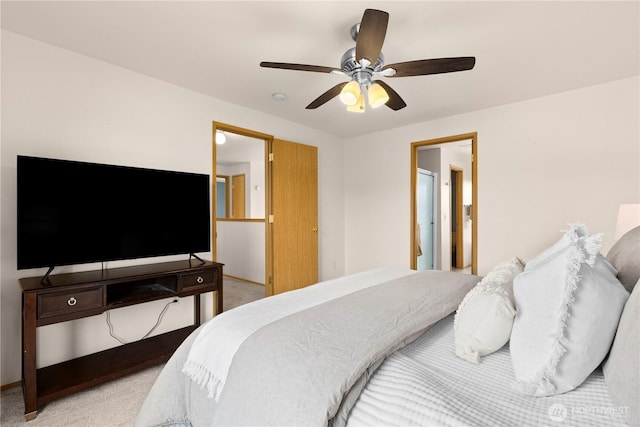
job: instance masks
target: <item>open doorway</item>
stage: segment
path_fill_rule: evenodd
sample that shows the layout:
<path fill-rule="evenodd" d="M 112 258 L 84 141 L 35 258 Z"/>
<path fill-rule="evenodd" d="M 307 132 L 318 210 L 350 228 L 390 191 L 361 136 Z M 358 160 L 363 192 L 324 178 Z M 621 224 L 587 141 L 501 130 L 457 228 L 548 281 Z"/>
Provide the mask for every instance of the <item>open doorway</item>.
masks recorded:
<path fill-rule="evenodd" d="M 429 170 L 418 168 L 417 183 L 417 197 L 416 238 L 416 244 L 417 270 L 420 271 L 434 269 L 437 264 L 437 219 L 438 205 L 436 188 L 438 184 L 438 174 Z"/>
<path fill-rule="evenodd" d="M 477 133 L 470 133 L 412 143 L 411 158 L 411 227 L 410 235 L 411 249 L 411 269 L 418 269 L 426 264 L 420 259 L 425 255 L 425 244 L 428 249 L 430 244 L 423 242 L 424 226 L 430 226 L 421 219 L 425 210 L 423 190 L 419 183 L 421 171 L 428 171 L 439 178 L 434 190 L 436 206 L 433 223 L 434 256 L 435 260 L 432 268 L 446 271 L 455 270 L 476 274 L 477 264 Z"/>
<path fill-rule="evenodd" d="M 266 287 L 266 216 L 267 202 L 266 198 L 268 182 L 266 171 L 266 155 L 268 142 L 273 138 L 269 135 L 213 121 L 214 142 L 212 151 L 213 159 L 213 174 L 216 178 L 216 184 L 212 188 L 215 206 L 212 224 L 212 250 L 214 260 L 224 263 L 225 278 Z"/>
<path fill-rule="evenodd" d="M 264 294 L 268 296 L 316 283 L 318 279 L 317 156 L 317 147 L 276 139 L 273 136 L 213 121 L 213 174 L 216 178 L 216 185 L 212 186 L 213 213 L 212 234 L 212 251 L 214 260 L 223 263 L 225 276 L 250 282 L 264 286 Z M 216 144 L 220 131 L 226 136 L 225 144 Z"/>

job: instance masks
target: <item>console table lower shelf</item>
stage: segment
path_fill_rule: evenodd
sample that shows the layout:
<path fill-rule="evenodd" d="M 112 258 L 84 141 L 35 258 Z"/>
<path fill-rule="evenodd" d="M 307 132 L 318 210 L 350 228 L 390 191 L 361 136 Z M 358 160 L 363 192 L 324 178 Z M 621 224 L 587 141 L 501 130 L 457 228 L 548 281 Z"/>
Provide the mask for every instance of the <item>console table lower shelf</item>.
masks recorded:
<path fill-rule="evenodd" d="M 184 328 L 140 341 L 131 343 L 46 367 L 37 370 L 37 398 L 36 403 L 38 407 L 52 401 L 76 392 L 120 378 L 131 374 L 166 362 L 177 348 L 196 327 L 190 326 Z"/>
<path fill-rule="evenodd" d="M 34 419 L 40 406 L 62 397 L 166 362 L 187 336 L 200 326 L 200 293 L 216 291 L 216 313 L 222 313 L 222 264 L 205 262 L 193 265 L 188 261 L 174 262 L 90 272 L 76 273 L 52 276 L 44 283 L 38 278 L 20 279 L 23 290 L 23 384 L 26 421 Z M 194 324 L 138 341 L 41 368 L 36 368 L 36 327 L 96 315 L 111 309 L 171 297 L 180 297 L 194 296 Z"/>

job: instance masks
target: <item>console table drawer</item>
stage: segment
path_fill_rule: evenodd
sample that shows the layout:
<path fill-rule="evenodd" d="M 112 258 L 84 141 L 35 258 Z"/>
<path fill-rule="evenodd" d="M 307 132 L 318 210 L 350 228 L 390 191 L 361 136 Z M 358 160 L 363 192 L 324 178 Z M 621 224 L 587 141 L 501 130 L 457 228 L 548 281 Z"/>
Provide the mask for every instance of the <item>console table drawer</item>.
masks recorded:
<path fill-rule="evenodd" d="M 88 310 L 101 308 L 104 304 L 103 291 L 103 286 L 90 288 L 81 289 L 57 293 L 38 294 L 37 299 L 37 318 L 40 319 L 76 313 Z"/>
<path fill-rule="evenodd" d="M 180 281 L 182 286 L 182 290 L 187 290 L 191 288 L 206 286 L 212 286 L 215 282 L 216 270 L 211 269 L 207 269 L 194 273 L 184 274 L 180 276 Z"/>

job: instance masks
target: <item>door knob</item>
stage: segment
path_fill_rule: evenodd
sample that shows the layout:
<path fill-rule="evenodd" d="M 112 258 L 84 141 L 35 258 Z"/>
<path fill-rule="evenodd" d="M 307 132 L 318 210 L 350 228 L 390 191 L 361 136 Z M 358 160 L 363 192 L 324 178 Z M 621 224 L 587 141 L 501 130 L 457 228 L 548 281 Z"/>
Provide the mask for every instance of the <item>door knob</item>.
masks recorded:
<path fill-rule="evenodd" d="M 312 227 L 312 232 L 316 232 L 317 233 L 318 232 L 318 228 L 314 227 L 313 229 Z"/>

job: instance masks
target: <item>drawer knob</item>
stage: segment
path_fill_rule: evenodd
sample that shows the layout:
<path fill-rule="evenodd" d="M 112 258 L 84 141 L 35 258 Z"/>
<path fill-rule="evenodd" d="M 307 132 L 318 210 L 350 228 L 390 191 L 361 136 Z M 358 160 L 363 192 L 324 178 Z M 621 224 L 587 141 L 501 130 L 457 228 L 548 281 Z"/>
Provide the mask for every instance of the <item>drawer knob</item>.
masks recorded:
<path fill-rule="evenodd" d="M 202 284 L 204 281 L 204 280 L 202 276 L 198 276 L 196 280 L 198 284 Z"/>
<path fill-rule="evenodd" d="M 77 300 L 73 297 L 72 297 L 68 299 L 67 304 L 70 306 L 75 306 L 77 302 Z"/>

